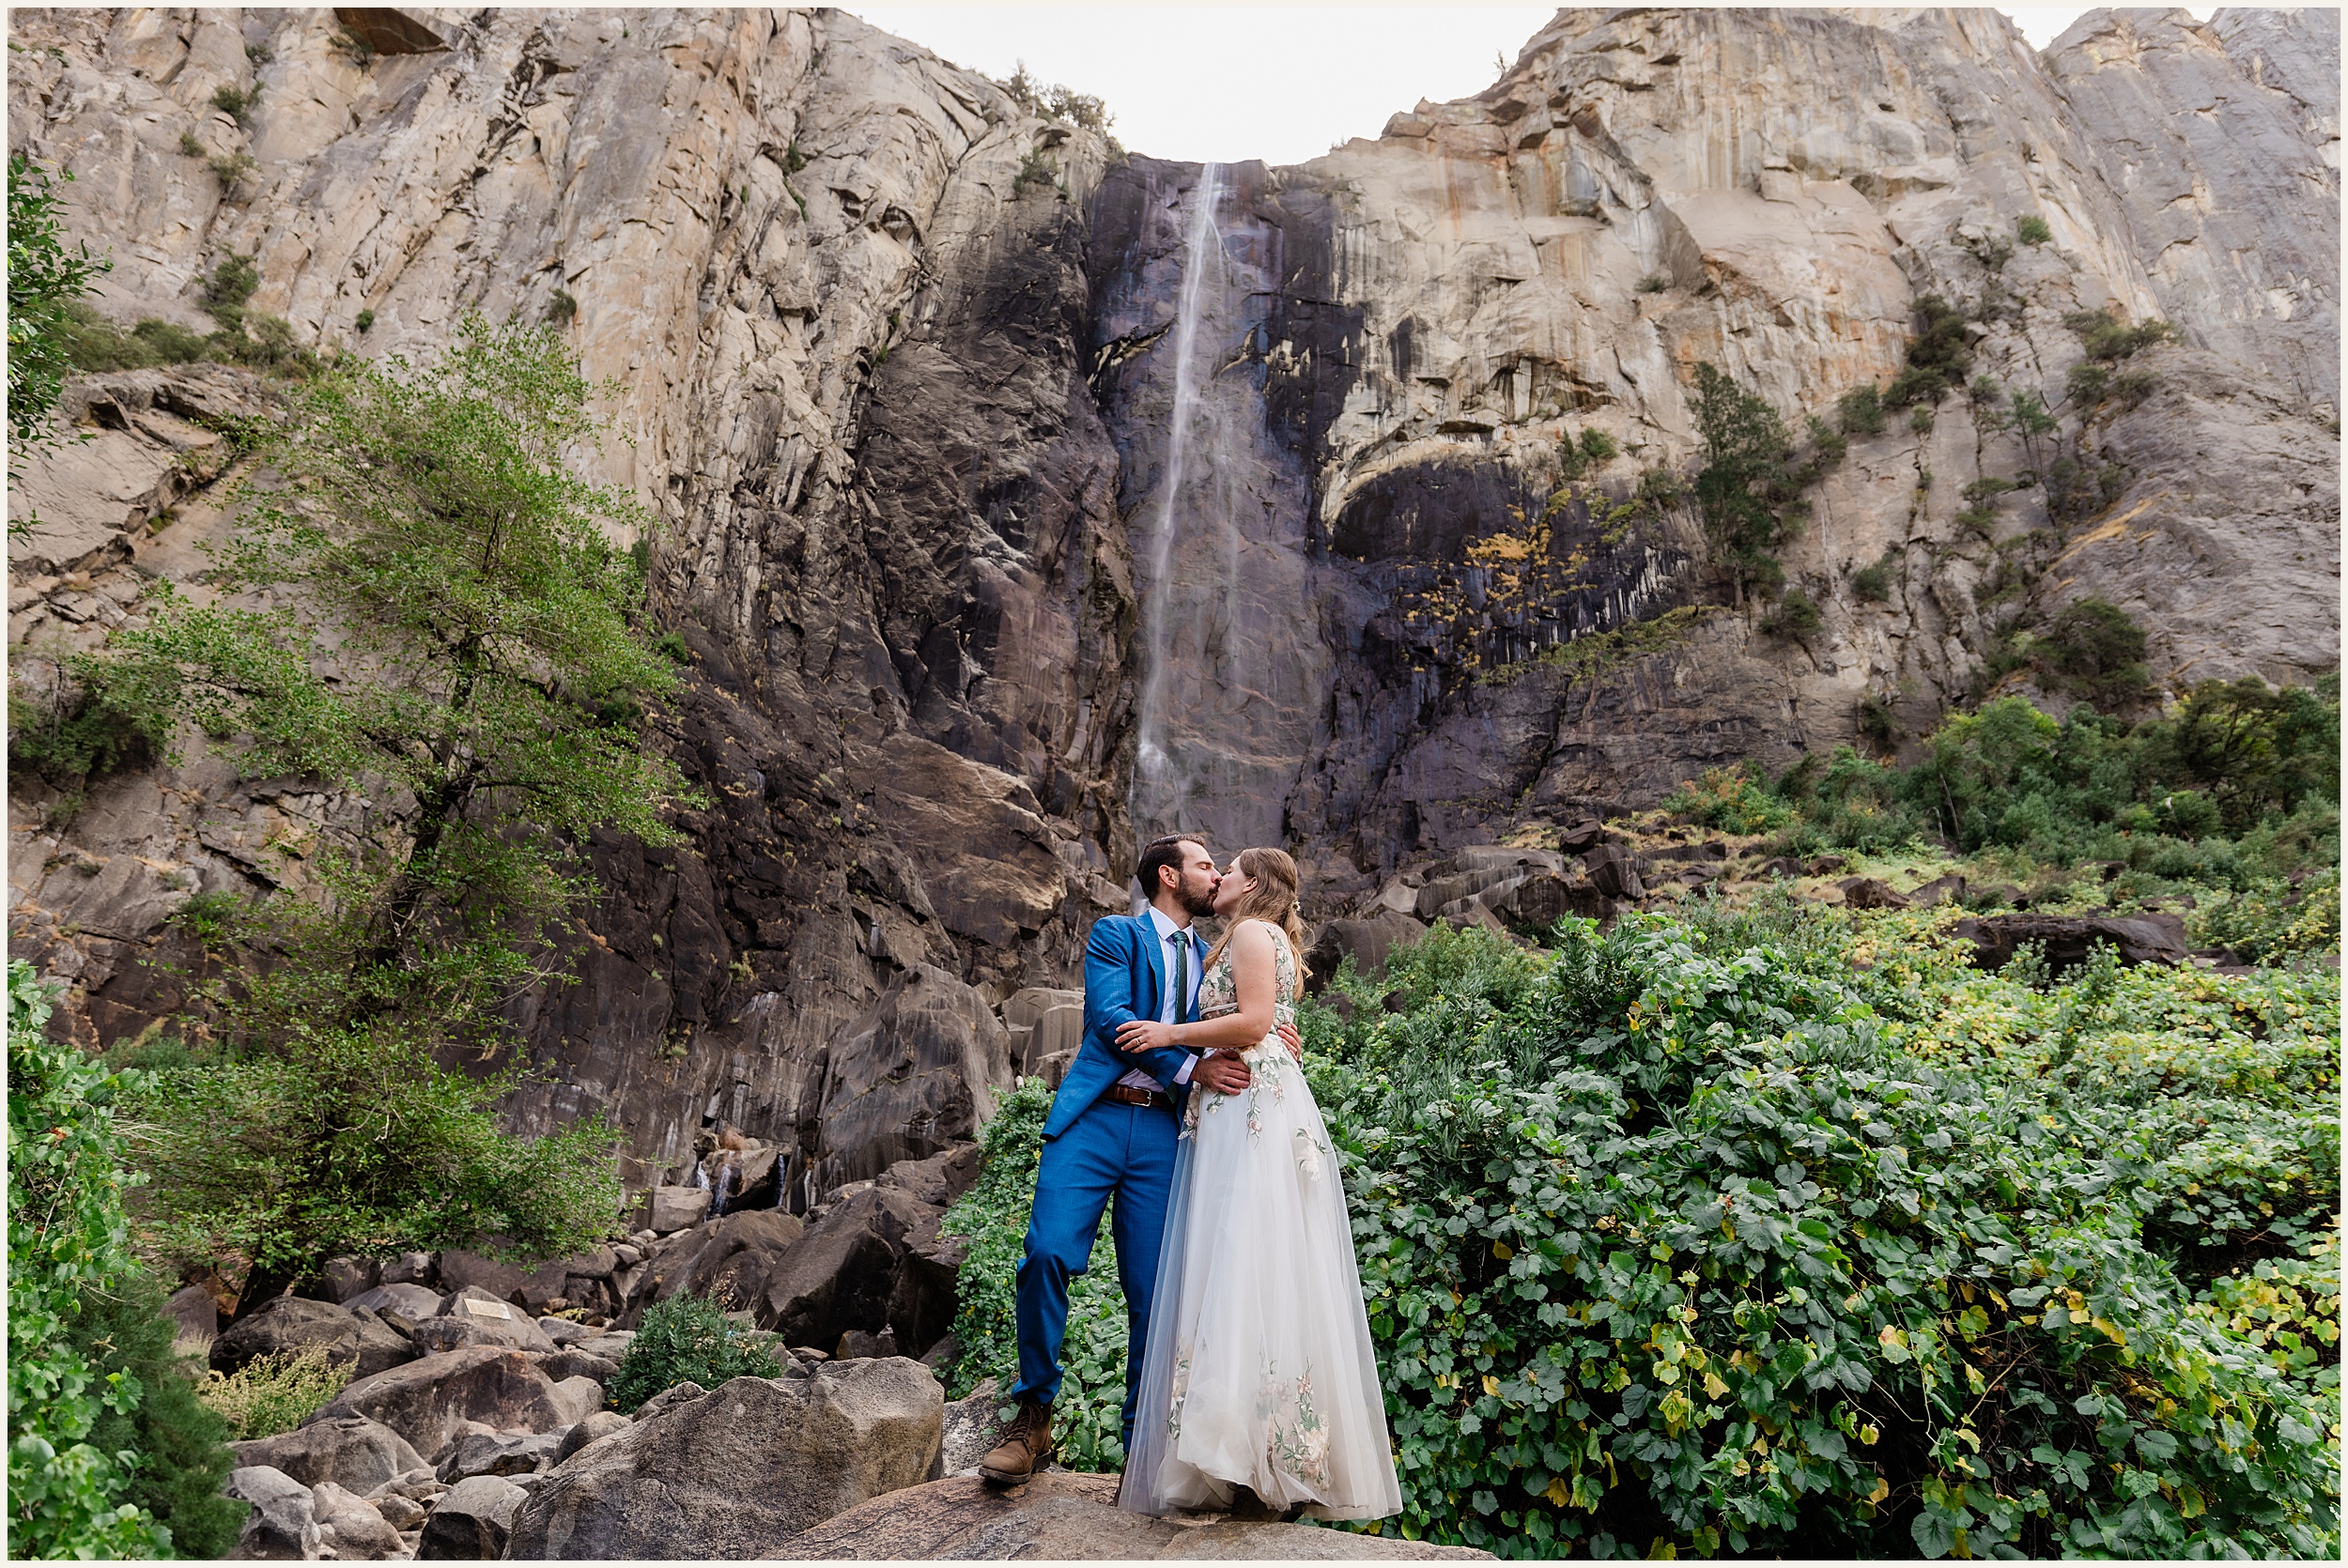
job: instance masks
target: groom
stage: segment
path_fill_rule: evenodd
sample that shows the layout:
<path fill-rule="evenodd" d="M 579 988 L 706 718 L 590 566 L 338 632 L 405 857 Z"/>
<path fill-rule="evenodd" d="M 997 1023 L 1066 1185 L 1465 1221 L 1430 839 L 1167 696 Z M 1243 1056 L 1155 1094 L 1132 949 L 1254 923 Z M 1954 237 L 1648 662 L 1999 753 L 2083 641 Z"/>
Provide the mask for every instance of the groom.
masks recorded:
<path fill-rule="evenodd" d="M 1086 1272 L 1102 1215 L 1114 1196 L 1113 1236 L 1129 1319 L 1129 1373 L 1122 1414 L 1124 1441 L 1130 1446 L 1162 1236 L 1170 1195 L 1182 1100 L 1193 1084 L 1233 1095 L 1246 1088 L 1250 1070 L 1237 1056 L 1168 1048 L 1127 1053 L 1114 1044 L 1120 1026 L 1137 1018 L 1177 1023 L 1195 1022 L 1203 944 L 1193 928 L 1195 919 L 1212 913 L 1220 878 L 1206 845 L 1195 836 L 1166 836 L 1144 846 L 1136 876 L 1150 906 L 1142 915 L 1104 917 L 1090 929 L 1085 967 L 1084 1038 L 1047 1115 L 1025 1255 L 1016 1274 L 1017 1415 L 999 1444 L 980 1462 L 981 1475 L 1001 1485 L 1023 1481 L 1043 1468 L 1050 1454 L 1051 1407 L 1062 1379 L 1059 1367 L 1071 1278 Z"/>

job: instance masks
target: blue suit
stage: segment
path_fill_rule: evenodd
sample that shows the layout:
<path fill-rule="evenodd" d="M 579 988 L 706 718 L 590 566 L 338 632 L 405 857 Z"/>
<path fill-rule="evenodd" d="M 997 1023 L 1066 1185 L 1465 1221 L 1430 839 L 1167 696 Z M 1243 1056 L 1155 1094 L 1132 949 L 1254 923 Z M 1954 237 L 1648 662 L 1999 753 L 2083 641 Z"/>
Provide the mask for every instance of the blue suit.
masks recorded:
<path fill-rule="evenodd" d="M 1149 916 L 1112 916 L 1096 922 L 1088 940 L 1085 973 L 1085 1035 L 1046 1119 L 1034 1203 L 1015 1286 L 1020 1376 L 1012 1395 L 1049 1404 L 1058 1396 L 1070 1279 L 1087 1271 L 1102 1215 L 1114 1196 L 1113 1235 L 1129 1320 L 1129 1372 L 1122 1415 L 1124 1439 L 1130 1443 L 1175 1158 L 1179 1108 L 1187 1090 L 1176 1078 L 1191 1053 L 1176 1047 L 1132 1054 L 1116 1049 L 1116 1032 L 1126 1022 L 1162 1018 L 1167 983 L 1163 943 Z M 1135 1067 L 1167 1085 L 1177 1111 L 1103 1100 L 1103 1094 Z M 1195 936 L 1185 933 L 1192 944 L 1191 974 L 1196 984 L 1198 949 Z M 1193 1021 L 1196 1009 L 1185 998 L 1182 1020 Z"/>

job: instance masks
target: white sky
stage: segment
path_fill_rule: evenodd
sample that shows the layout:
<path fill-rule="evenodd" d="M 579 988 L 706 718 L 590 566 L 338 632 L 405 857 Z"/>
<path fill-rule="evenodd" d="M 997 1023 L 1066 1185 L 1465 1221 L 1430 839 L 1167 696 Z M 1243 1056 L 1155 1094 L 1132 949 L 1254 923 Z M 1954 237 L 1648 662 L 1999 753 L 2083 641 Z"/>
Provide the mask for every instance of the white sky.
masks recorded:
<path fill-rule="evenodd" d="M 1334 4 L 1261 6 L 1199 0 L 1178 6 L 1091 0 L 1086 4 L 877 6 L 846 8 L 878 27 L 924 45 L 956 64 L 1005 79 L 1023 59 L 1036 77 L 1105 99 L 1120 140 L 1131 150 L 1178 160 L 1291 163 L 1319 156 L 1349 137 L 1377 135 L 1389 116 L 1425 98 L 1439 101 L 1469 96 L 1496 79 L 1495 55 L 1513 60 L 1522 45 L 1555 13 L 1550 6 Z M 2087 8 L 2006 7 L 2033 45 L 2043 48 Z"/>

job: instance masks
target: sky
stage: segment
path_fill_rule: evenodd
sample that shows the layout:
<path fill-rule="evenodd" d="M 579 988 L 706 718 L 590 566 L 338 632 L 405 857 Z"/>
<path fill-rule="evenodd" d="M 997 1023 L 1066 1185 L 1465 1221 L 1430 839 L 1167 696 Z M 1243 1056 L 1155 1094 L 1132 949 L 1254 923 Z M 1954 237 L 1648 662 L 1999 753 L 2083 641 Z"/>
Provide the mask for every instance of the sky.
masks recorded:
<path fill-rule="evenodd" d="M 1472 95 L 1496 79 L 1496 57 L 1513 60 L 1521 46 L 1555 13 L 1551 6 L 1246 5 L 1213 1 L 1174 6 L 1089 0 L 1087 4 L 1001 6 L 960 4 L 846 8 L 878 27 L 924 45 L 955 64 L 1006 79 L 1023 59 L 1035 78 L 1102 97 L 1115 117 L 1112 131 L 1132 150 L 1176 160 L 1292 163 L 1320 156 L 1351 136 L 1376 137 L 1390 115 L 1426 98 L 1440 101 Z M 2033 44 L 2044 48 L 2086 8 L 2005 8 Z"/>

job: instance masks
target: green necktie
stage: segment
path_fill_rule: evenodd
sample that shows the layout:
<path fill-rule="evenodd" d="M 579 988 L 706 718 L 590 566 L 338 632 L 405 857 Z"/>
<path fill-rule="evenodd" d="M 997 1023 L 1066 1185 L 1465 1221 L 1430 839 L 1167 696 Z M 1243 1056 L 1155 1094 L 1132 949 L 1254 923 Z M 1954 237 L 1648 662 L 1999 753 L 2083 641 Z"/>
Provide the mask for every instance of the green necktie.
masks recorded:
<path fill-rule="evenodd" d="M 1187 961 L 1189 946 L 1187 933 L 1178 931 L 1168 938 L 1176 946 L 1174 969 L 1173 994 L 1176 1005 L 1176 1023 L 1186 1022 L 1186 1007 L 1188 978 Z"/>

